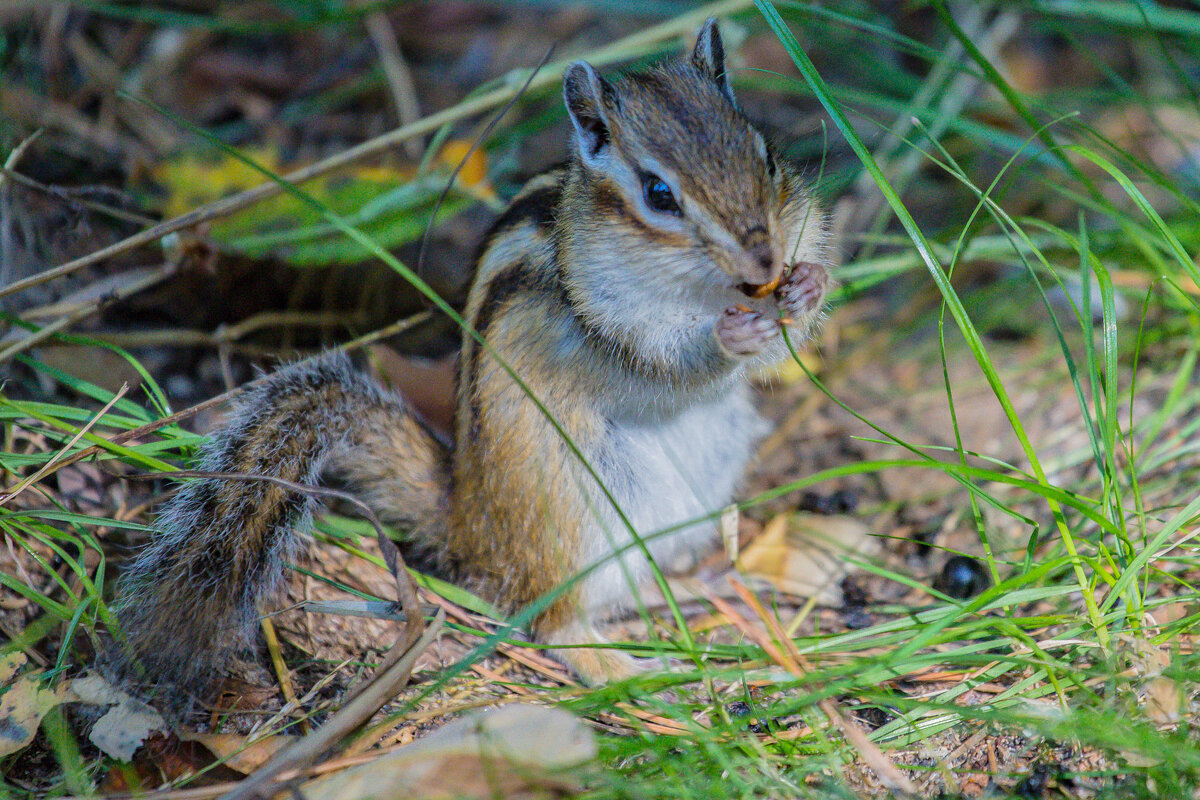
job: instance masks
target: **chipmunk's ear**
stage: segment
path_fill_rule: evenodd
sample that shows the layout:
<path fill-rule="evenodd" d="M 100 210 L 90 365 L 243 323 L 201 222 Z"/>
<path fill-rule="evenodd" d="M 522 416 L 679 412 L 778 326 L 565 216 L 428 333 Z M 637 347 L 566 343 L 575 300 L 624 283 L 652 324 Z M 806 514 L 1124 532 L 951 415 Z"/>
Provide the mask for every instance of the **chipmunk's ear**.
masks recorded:
<path fill-rule="evenodd" d="M 615 87 L 598 74 L 594 68 L 585 62 L 579 61 L 570 65 L 564 76 L 564 101 L 576 131 L 578 148 L 581 157 L 585 163 L 594 165 L 605 156 L 610 142 L 609 113 L 619 105 Z"/>
<path fill-rule="evenodd" d="M 712 17 L 706 20 L 699 33 L 692 55 L 692 63 L 700 72 L 714 82 L 725 96 L 736 106 L 736 101 L 725 65 L 725 53 L 716 18 Z"/>

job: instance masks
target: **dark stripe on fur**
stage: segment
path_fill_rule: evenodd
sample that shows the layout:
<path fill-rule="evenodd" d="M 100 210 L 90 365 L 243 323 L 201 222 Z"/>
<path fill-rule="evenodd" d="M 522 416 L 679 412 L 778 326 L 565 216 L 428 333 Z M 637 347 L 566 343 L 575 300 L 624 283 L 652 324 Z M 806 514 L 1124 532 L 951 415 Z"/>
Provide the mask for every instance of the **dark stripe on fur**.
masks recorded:
<path fill-rule="evenodd" d="M 650 228 L 630 206 L 626 198 L 621 192 L 611 181 L 604 180 L 597 183 L 593 191 L 594 204 L 601 216 L 608 216 L 621 219 L 644 235 L 649 236 L 654 236 L 658 232 Z"/>
<path fill-rule="evenodd" d="M 540 230 L 547 233 L 554 227 L 557 209 L 562 196 L 562 183 L 561 178 L 552 185 L 539 188 L 518 195 L 504 212 L 495 221 L 487 231 L 477 252 L 475 262 L 479 263 L 482 257 L 498 238 L 517 227 L 529 222 Z"/>
<path fill-rule="evenodd" d="M 534 273 L 526 262 L 520 261 L 501 271 L 489 282 L 486 293 L 473 324 L 479 334 L 486 337 L 488 329 L 504 305 L 525 292 L 547 290 L 553 278 Z M 480 360 L 483 349 L 476 341 L 470 347 L 470 367 L 467 374 L 470 383 L 466 388 L 472 435 L 478 433 L 480 406 L 476 382 L 479 378 Z"/>

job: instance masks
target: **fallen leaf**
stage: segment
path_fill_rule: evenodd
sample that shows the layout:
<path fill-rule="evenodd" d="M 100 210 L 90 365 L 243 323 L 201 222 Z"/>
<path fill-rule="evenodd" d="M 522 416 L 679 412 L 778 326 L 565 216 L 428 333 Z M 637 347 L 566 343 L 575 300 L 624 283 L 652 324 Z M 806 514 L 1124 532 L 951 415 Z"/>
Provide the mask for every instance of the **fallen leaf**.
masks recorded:
<path fill-rule="evenodd" d="M 27 661 L 27 657 L 23 654 L 19 652 L 14 652 L 0 659 L 0 686 L 8 684 L 16 675 L 20 669 Z"/>
<path fill-rule="evenodd" d="M 439 155 L 434 169 L 418 175 L 412 166 L 389 167 L 361 166 L 323 175 L 298 185 L 301 190 L 345 219 L 384 248 L 394 248 L 421 237 L 453 168 L 467 151 L 459 142 L 450 142 Z M 355 263 L 372 257 L 374 252 L 348 237 L 311 206 L 287 193 L 264 200 L 211 223 L 207 232 L 212 241 L 226 249 L 254 258 L 274 257 L 298 266 L 318 266 L 336 263 Z M 231 155 L 214 158 L 185 155 L 156 166 L 150 175 L 165 190 L 164 213 L 172 218 L 199 206 L 264 183 L 262 174 Z M 441 203 L 438 215 L 440 220 L 469 206 L 476 197 L 494 201 L 494 194 L 486 182 L 487 162 L 485 153 L 477 151 L 467 160 L 461 178 Z M 243 149 L 242 153 L 273 172 L 285 173 L 296 165 L 285 166 L 274 148 Z"/>
<path fill-rule="evenodd" d="M 223 765 L 246 775 L 251 774 L 285 746 L 293 741 L 296 737 L 273 735 L 251 741 L 250 737 L 234 734 L 220 734 L 183 732 L 178 735 L 181 740 L 198 743 L 211 752 Z"/>
<path fill-rule="evenodd" d="M 816 597 L 817 602 L 834 607 L 842 605 L 841 581 L 850 573 L 846 555 L 870 556 L 878 551 L 878 545 L 865 525 L 849 517 L 820 515 L 805 513 L 779 514 L 765 526 L 762 534 L 747 545 L 737 563 L 738 569 L 746 575 L 765 580 L 781 591 L 804 597 Z"/>
<path fill-rule="evenodd" d="M 0 697 L 0 757 L 16 752 L 27 746 L 33 739 L 44 716 L 57 705 L 74 699 L 69 685 L 64 683 L 52 688 L 47 688 L 42 678 L 42 671 L 18 675 L 20 668 L 26 664 L 26 657 L 20 653 L 14 653 L 0 660 L 0 680 L 5 686 Z"/>
<path fill-rule="evenodd" d="M 514 703 L 495 710 L 469 714 L 423 738 L 365 764 L 305 783 L 300 791 L 307 800 L 353 800 L 360 798 L 375 800 L 430 800 L 434 798 L 528 798 L 546 796 L 543 790 L 576 791 L 581 788 L 577 768 L 595 758 L 598 749 L 592 731 L 566 710 Z"/>
<path fill-rule="evenodd" d="M 182 739 L 172 733 L 156 732 L 150 734 L 137 751 L 132 761 L 114 766 L 101 781 L 100 794 L 141 794 L 153 789 L 160 788 L 187 778 L 189 786 L 196 788 L 241 780 L 246 775 L 217 762 L 210 750 L 201 743 Z"/>
<path fill-rule="evenodd" d="M 1159 725 L 1174 725 L 1181 721 L 1180 709 L 1182 704 L 1182 697 L 1180 689 L 1176 681 L 1160 676 L 1148 682 L 1145 688 L 1145 705 L 1147 714 L 1151 721 Z"/>
<path fill-rule="evenodd" d="M 152 732 L 167 730 L 167 724 L 160 714 L 148 705 L 113 685 L 97 674 L 89 674 L 73 681 L 71 686 L 78 700 L 88 704 L 111 707 L 94 725 L 89 735 L 90 740 L 107 755 L 128 762 Z"/>

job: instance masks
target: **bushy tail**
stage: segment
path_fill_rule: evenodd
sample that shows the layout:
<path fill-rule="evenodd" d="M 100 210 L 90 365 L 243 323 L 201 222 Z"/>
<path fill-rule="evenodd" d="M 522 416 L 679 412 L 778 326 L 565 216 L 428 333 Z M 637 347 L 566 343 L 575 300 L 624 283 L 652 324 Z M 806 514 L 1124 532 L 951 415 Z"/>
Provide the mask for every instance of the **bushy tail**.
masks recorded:
<path fill-rule="evenodd" d="M 261 602 L 280 590 L 284 563 L 293 559 L 306 543 L 314 500 L 266 481 L 236 481 L 207 478 L 188 482 L 160 513 L 154 538 L 125 573 L 116 610 L 126 643 L 117 642 L 114 663 L 128 681 L 171 689 L 176 703 L 187 702 L 211 690 L 232 653 L 253 636 Z M 258 474 L 312 486 L 325 471 L 334 470 L 388 522 L 408 530 L 427 543 L 438 537 L 444 525 L 449 489 L 448 453 L 399 397 L 385 391 L 354 371 L 345 355 L 333 354 L 290 366 L 256 381 L 240 398 L 227 426 L 212 435 L 201 449 L 198 470 Z"/>

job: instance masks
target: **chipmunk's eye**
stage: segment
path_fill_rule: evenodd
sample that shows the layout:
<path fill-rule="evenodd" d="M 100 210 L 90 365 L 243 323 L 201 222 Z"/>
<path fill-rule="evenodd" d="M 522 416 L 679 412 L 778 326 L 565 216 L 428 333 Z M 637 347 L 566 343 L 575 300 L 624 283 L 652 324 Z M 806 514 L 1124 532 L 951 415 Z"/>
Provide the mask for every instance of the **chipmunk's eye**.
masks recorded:
<path fill-rule="evenodd" d="M 777 177 L 777 168 L 775 160 L 769 150 L 766 153 L 766 159 L 769 177 L 773 180 Z"/>
<path fill-rule="evenodd" d="M 642 184 L 645 202 L 652 209 L 658 212 L 672 214 L 678 216 L 682 213 L 667 183 L 659 177 L 651 173 L 645 173 L 642 178 Z"/>

